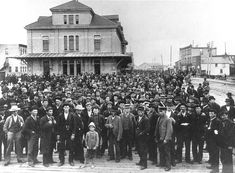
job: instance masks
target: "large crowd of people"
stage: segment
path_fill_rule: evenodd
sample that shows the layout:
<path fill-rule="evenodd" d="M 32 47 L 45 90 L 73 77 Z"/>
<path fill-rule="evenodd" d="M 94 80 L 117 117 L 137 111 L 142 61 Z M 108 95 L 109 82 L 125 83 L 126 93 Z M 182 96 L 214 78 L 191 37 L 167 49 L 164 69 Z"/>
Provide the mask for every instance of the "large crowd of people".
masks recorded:
<path fill-rule="evenodd" d="M 235 114 L 234 101 L 231 93 L 227 93 L 225 105 L 218 105 L 210 92 L 209 82 L 205 79 L 197 88 L 191 83 L 190 75 L 180 72 L 154 72 L 134 71 L 126 74 L 104 74 L 98 75 L 85 73 L 75 77 L 67 76 L 53 76 L 45 78 L 37 76 L 27 77 L 20 80 L 15 77 L 13 81 L 9 78 L 1 83 L 2 97 L 0 101 L 0 160 L 4 159 L 4 166 L 9 165 L 11 160 L 11 152 L 15 151 L 19 163 L 25 162 L 22 154 L 27 154 L 27 160 L 29 167 L 41 163 L 37 158 L 39 151 L 43 156 L 42 163 L 46 168 L 55 162 L 54 153 L 58 151 L 59 159 L 58 167 L 64 165 L 66 156 L 70 165 L 74 167 L 74 159 L 82 163 L 81 169 L 91 162 L 91 168 L 95 167 L 95 160 L 105 156 L 110 161 L 118 162 L 126 158 L 133 160 L 132 153 L 136 150 L 141 160 L 135 165 L 139 165 L 141 170 L 147 169 L 147 159 L 158 167 L 162 167 L 166 171 L 170 171 L 172 167 L 184 160 L 189 164 L 204 164 L 203 151 L 208 150 L 210 167 L 212 173 L 219 173 L 219 159 L 223 166 L 223 173 L 233 173 L 233 159 L 232 150 L 235 145 Z"/>

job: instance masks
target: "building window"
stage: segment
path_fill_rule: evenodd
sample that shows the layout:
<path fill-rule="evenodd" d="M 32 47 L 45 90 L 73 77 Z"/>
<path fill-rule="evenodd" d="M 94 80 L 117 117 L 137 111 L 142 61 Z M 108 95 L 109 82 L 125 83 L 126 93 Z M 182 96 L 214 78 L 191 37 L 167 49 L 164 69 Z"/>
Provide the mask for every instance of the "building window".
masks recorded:
<path fill-rule="evenodd" d="M 8 55 L 8 48 L 5 48 L 5 55 Z"/>
<path fill-rule="evenodd" d="M 18 67 L 16 65 L 15 69 L 15 72 L 18 72 Z"/>
<path fill-rule="evenodd" d="M 101 49 L 101 39 L 100 35 L 95 35 L 94 38 L 94 50 L 96 51 L 100 51 Z"/>
<path fill-rule="evenodd" d="M 12 67 L 10 65 L 9 67 L 9 71 L 11 74 L 12 70 Z"/>
<path fill-rule="evenodd" d="M 75 18 L 76 24 L 79 24 L 79 15 L 76 15 Z"/>
<path fill-rule="evenodd" d="M 79 37 L 80 36 L 76 35 L 76 50 L 79 50 Z"/>
<path fill-rule="evenodd" d="M 67 36 L 64 36 L 64 50 L 67 50 Z"/>
<path fill-rule="evenodd" d="M 223 69 L 220 69 L 220 73 L 222 74 L 223 73 Z"/>
<path fill-rule="evenodd" d="M 69 24 L 74 24 L 74 16 L 73 15 L 69 15 Z"/>
<path fill-rule="evenodd" d="M 64 15 L 64 24 L 67 24 L 67 15 Z"/>
<path fill-rule="evenodd" d="M 20 71 L 22 74 L 22 67 L 20 67 Z"/>
<path fill-rule="evenodd" d="M 215 67 L 218 67 L 218 64 L 216 62 Z"/>
<path fill-rule="evenodd" d="M 74 36 L 69 36 L 69 50 L 74 50 Z"/>
<path fill-rule="evenodd" d="M 43 51 L 49 51 L 49 37 L 47 36 L 43 36 Z"/>

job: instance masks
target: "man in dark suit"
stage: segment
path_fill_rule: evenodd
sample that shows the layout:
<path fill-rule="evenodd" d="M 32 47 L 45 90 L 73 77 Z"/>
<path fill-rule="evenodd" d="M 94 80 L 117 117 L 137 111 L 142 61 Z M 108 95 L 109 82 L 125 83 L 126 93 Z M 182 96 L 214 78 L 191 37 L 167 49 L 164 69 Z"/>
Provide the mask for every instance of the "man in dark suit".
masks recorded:
<path fill-rule="evenodd" d="M 63 105 L 63 112 L 59 115 L 57 123 L 58 128 L 57 129 L 57 138 L 58 142 L 59 158 L 60 162 L 58 166 L 60 166 L 64 165 L 65 157 L 65 150 L 68 149 L 69 151 L 69 164 L 72 166 L 74 166 L 73 157 L 74 151 L 73 142 L 75 138 L 76 127 L 74 119 L 74 115 L 70 110 L 70 104 L 65 102 Z"/>
<path fill-rule="evenodd" d="M 31 109 L 31 115 L 26 119 L 22 132 L 25 137 L 26 137 L 28 146 L 28 160 L 29 166 L 34 167 L 34 166 L 36 163 L 40 163 L 37 159 L 38 151 L 38 147 L 39 135 L 40 131 L 39 120 L 37 117 L 38 112 L 38 108 L 37 106 L 33 106 Z"/>
<path fill-rule="evenodd" d="M 207 129 L 207 147 L 209 154 L 209 161 L 211 165 L 211 166 L 206 168 L 211 169 L 212 169 L 212 172 L 219 172 L 219 150 L 220 150 L 218 145 L 216 144 L 218 136 L 218 132 L 220 131 L 222 126 L 221 122 L 217 116 L 216 118 L 216 115 L 215 110 L 210 109 L 209 112 L 210 120 L 209 125 Z"/>
<path fill-rule="evenodd" d="M 121 143 L 121 157 L 122 159 L 126 157 L 127 155 L 129 160 L 133 160 L 132 155 L 132 145 L 134 134 L 134 122 L 133 120 L 135 119 L 133 114 L 130 113 L 130 104 L 125 104 L 124 110 L 122 114 L 120 115 L 122 122 L 123 131 Z"/>
<path fill-rule="evenodd" d="M 0 108 L 0 161 L 2 161 L 2 143 L 4 147 L 4 157 L 5 157 L 7 145 L 7 141 L 6 136 L 3 130 L 3 128 L 6 118 L 5 114 L 5 110 L 2 106 L 2 108 Z"/>
<path fill-rule="evenodd" d="M 108 130 L 107 134 L 109 143 L 109 156 L 108 161 L 116 159 L 116 163 L 117 162 L 120 162 L 120 143 L 119 145 L 122 135 L 123 129 L 121 119 L 118 115 L 118 110 L 112 110 L 112 115 L 109 116 L 106 122 L 105 126 Z M 114 147 L 115 145 L 116 153 L 116 158 L 114 156 Z"/>
<path fill-rule="evenodd" d="M 154 136 L 155 136 L 155 140 L 158 144 L 160 153 L 160 164 L 161 166 L 165 166 L 165 171 L 170 171 L 171 167 L 171 143 L 173 131 L 172 121 L 171 120 L 166 114 L 167 107 L 162 106 L 158 109 L 159 111 L 159 115 L 160 115 L 157 122 L 155 131 Z"/>
<path fill-rule="evenodd" d="M 215 97 L 214 96 L 210 96 L 209 98 L 209 102 L 208 105 L 210 108 L 211 109 L 215 110 L 217 115 L 219 114 L 220 110 L 220 105 L 215 102 Z"/>
<path fill-rule="evenodd" d="M 232 105 L 231 107 L 231 99 L 227 98 L 226 99 L 225 101 L 226 105 L 222 106 L 220 110 L 220 112 L 227 112 L 228 114 L 228 118 L 234 122 L 235 122 L 235 109 Z"/>
<path fill-rule="evenodd" d="M 206 129 L 208 124 L 208 116 L 204 113 L 199 105 L 197 105 L 195 109 L 196 109 L 196 112 L 194 118 L 193 116 L 192 133 L 192 150 L 194 161 L 194 162 L 198 162 L 200 164 L 202 163 L 203 149 L 205 138 Z"/>
<path fill-rule="evenodd" d="M 182 154 L 183 144 L 185 144 L 185 160 L 187 163 L 191 163 L 190 160 L 190 148 L 191 134 L 191 130 L 192 120 L 189 114 L 186 110 L 186 105 L 182 104 L 180 107 L 181 111 L 178 113 L 176 122 L 177 130 L 178 130 L 177 135 L 177 155 L 178 163 L 181 163 L 182 161 Z"/>
<path fill-rule="evenodd" d="M 54 125 L 55 127 L 56 122 L 53 116 L 53 108 L 49 106 L 47 109 L 47 114 L 40 119 L 41 137 L 41 151 L 43 155 L 43 165 L 48 168 L 49 164 L 53 163 L 53 157 L 52 159 L 53 151 L 53 136 L 55 132 L 54 129 Z"/>
<path fill-rule="evenodd" d="M 75 114 L 74 118 L 76 126 L 75 125 L 76 129 L 74 144 L 75 146 L 74 154 L 74 158 L 75 160 L 79 160 L 82 163 L 84 163 L 85 160 L 84 155 L 84 150 L 82 140 L 83 142 L 83 136 L 84 126 L 81 116 L 81 112 L 85 109 L 81 106 L 83 105 L 77 105 L 75 108 Z"/>
<path fill-rule="evenodd" d="M 218 142 L 217 142 L 221 150 L 220 158 L 223 166 L 222 167 L 222 172 L 225 173 L 233 173 L 233 162 L 232 149 L 235 145 L 234 140 L 233 142 L 234 137 L 235 127 L 234 123 L 229 119 L 228 118 L 228 113 L 226 112 L 222 112 L 220 115 L 220 117 L 222 121 L 222 127 L 218 133 L 219 139 L 218 137 Z"/>
<path fill-rule="evenodd" d="M 147 168 L 147 163 L 148 145 L 149 134 L 150 128 L 150 124 L 149 120 L 144 114 L 144 108 L 143 106 L 139 106 L 138 109 L 138 114 L 136 130 L 136 136 L 138 148 L 138 153 L 140 157 L 140 159 L 139 163 L 136 164 L 141 166 L 140 169 L 143 170 Z"/>
<path fill-rule="evenodd" d="M 91 118 L 93 113 L 92 111 L 92 107 L 91 102 L 87 102 L 86 105 L 86 109 L 82 111 L 81 116 L 83 121 L 84 127 L 84 135 L 86 135 L 86 134 L 89 130 L 88 126 L 90 121 L 90 117 Z"/>

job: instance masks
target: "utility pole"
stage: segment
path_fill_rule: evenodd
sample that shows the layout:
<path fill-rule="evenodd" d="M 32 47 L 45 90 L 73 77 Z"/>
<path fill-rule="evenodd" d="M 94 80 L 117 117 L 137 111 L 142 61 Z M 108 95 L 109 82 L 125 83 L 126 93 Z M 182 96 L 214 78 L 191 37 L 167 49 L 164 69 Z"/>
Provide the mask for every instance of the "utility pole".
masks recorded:
<path fill-rule="evenodd" d="M 170 68 L 172 65 L 172 46 L 170 46 Z"/>

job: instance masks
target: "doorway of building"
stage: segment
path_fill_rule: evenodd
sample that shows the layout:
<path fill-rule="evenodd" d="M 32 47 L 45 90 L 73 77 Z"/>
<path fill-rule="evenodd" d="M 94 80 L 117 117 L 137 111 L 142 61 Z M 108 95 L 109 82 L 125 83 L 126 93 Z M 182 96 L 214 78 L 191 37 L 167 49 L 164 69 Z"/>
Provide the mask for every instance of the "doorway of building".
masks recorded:
<path fill-rule="evenodd" d="M 100 72 L 100 60 L 94 60 L 94 70 L 95 74 L 98 74 L 99 76 Z"/>
<path fill-rule="evenodd" d="M 43 63 L 43 72 L 46 77 L 47 77 L 51 74 L 50 73 L 49 60 L 44 60 Z"/>
<path fill-rule="evenodd" d="M 81 61 L 79 60 L 77 60 L 77 68 L 76 66 L 77 71 L 77 75 L 80 75 L 81 73 Z"/>

